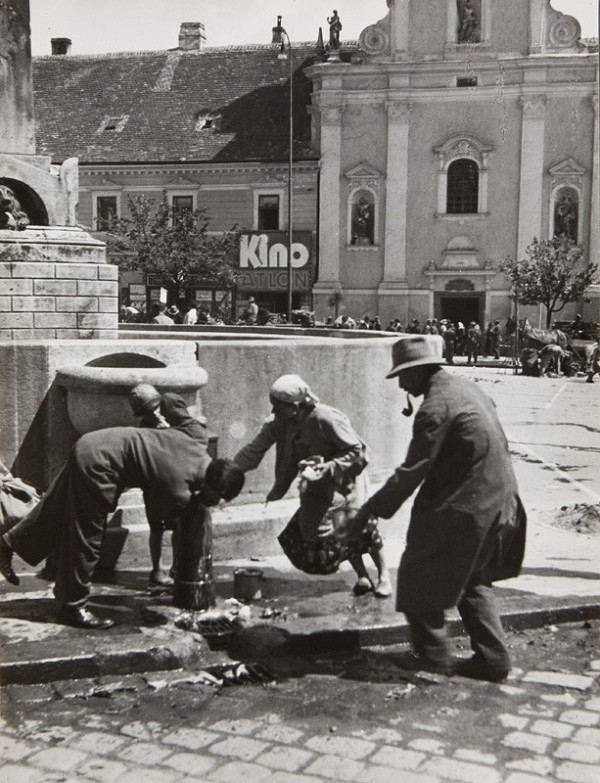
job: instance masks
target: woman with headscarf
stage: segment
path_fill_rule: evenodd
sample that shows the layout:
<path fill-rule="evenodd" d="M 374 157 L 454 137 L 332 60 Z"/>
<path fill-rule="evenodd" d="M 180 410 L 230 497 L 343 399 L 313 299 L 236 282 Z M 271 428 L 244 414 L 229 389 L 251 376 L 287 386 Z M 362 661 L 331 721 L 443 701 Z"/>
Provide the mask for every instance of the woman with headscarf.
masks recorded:
<path fill-rule="evenodd" d="M 342 561 L 349 560 L 358 577 L 353 593 L 359 595 L 373 590 L 377 597 L 388 597 L 392 592 L 389 574 L 383 555 L 383 544 L 374 519 L 370 519 L 360 530 L 353 529 L 349 520 L 368 494 L 368 480 L 364 470 L 368 462 L 366 445 L 355 432 L 347 416 L 338 410 L 321 403 L 305 381 L 295 374 L 281 376 L 270 388 L 272 412 L 256 437 L 239 451 L 234 460 L 245 473 L 256 468 L 271 447 L 276 446 L 275 482 L 267 496 L 267 501 L 283 498 L 300 470 L 300 507 L 279 537 L 280 544 L 293 565 L 307 573 L 326 574 L 335 572 Z M 370 579 L 362 557 L 367 552 L 377 568 L 377 580 L 375 584 Z"/>

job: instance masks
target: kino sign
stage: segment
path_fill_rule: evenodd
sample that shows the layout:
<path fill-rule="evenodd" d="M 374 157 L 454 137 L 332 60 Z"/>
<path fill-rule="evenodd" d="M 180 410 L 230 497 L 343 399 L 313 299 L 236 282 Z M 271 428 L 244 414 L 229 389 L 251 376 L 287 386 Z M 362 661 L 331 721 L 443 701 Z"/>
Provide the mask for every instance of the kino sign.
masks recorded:
<path fill-rule="evenodd" d="M 245 234 L 241 236 L 240 253 L 240 269 L 279 269 L 288 267 L 288 246 L 280 242 L 274 242 L 269 246 L 269 236 L 265 234 Z M 292 269 L 302 269 L 309 263 L 310 253 L 306 245 L 300 242 L 293 242 L 291 249 L 291 263 Z"/>
<path fill-rule="evenodd" d="M 286 290 L 288 274 L 288 258 L 287 233 L 279 231 L 266 233 L 242 234 L 240 242 L 240 276 L 237 287 L 243 291 L 270 291 L 281 292 Z M 291 264 L 293 273 L 293 287 L 295 291 L 310 292 L 314 274 L 312 254 L 312 233 L 308 231 L 299 231 L 294 233 Z"/>

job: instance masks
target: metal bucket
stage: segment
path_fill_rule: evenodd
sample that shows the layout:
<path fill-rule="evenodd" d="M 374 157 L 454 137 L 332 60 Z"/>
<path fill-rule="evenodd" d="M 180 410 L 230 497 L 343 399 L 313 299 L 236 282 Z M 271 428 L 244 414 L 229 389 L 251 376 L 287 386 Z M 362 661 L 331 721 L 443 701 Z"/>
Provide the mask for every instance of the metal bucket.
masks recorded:
<path fill-rule="evenodd" d="M 261 585 L 263 578 L 263 573 L 261 569 L 247 568 L 242 568 L 234 570 L 234 597 L 240 601 L 246 602 L 262 598 Z"/>

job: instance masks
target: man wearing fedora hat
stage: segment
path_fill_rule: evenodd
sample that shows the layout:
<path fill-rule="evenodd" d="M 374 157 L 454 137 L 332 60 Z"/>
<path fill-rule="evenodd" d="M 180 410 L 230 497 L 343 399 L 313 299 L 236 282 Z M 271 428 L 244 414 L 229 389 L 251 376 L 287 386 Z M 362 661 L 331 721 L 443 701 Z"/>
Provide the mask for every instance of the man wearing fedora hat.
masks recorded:
<path fill-rule="evenodd" d="M 414 667 L 501 682 L 510 670 L 510 657 L 504 641 L 500 617 L 493 598 L 492 582 L 518 576 L 524 553 L 526 516 L 520 500 L 506 438 L 495 411 L 494 402 L 475 384 L 442 369 L 443 338 L 432 335 L 408 335 L 394 344 L 392 351 L 392 368 L 387 377 L 398 378 L 399 386 L 410 395 L 424 398 L 414 420 L 412 439 L 405 459 L 383 486 L 358 510 L 356 525 L 368 516 L 390 518 L 421 484 L 413 506 L 405 549 L 398 570 L 396 609 L 405 613 L 410 625 L 415 658 Z M 470 638 L 474 656 L 458 661 L 451 660 L 446 633 L 444 611 L 456 605 Z M 406 415 L 412 414 L 411 398 Z"/>

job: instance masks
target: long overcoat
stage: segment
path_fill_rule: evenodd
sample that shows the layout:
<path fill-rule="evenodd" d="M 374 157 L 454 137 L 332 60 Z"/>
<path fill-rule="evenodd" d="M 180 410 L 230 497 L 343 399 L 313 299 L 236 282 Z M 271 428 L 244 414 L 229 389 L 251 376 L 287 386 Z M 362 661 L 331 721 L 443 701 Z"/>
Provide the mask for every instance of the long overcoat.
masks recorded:
<path fill-rule="evenodd" d="M 468 582 L 489 583 L 518 575 L 524 554 L 526 517 L 519 496 L 506 438 L 497 416 L 494 403 L 476 384 L 439 369 L 432 375 L 414 422 L 413 436 L 404 462 L 369 500 L 367 506 L 377 517 L 390 518 L 417 487 L 421 486 L 413 505 L 406 546 L 399 565 L 396 610 L 413 613 L 443 610 L 455 605 Z"/>

